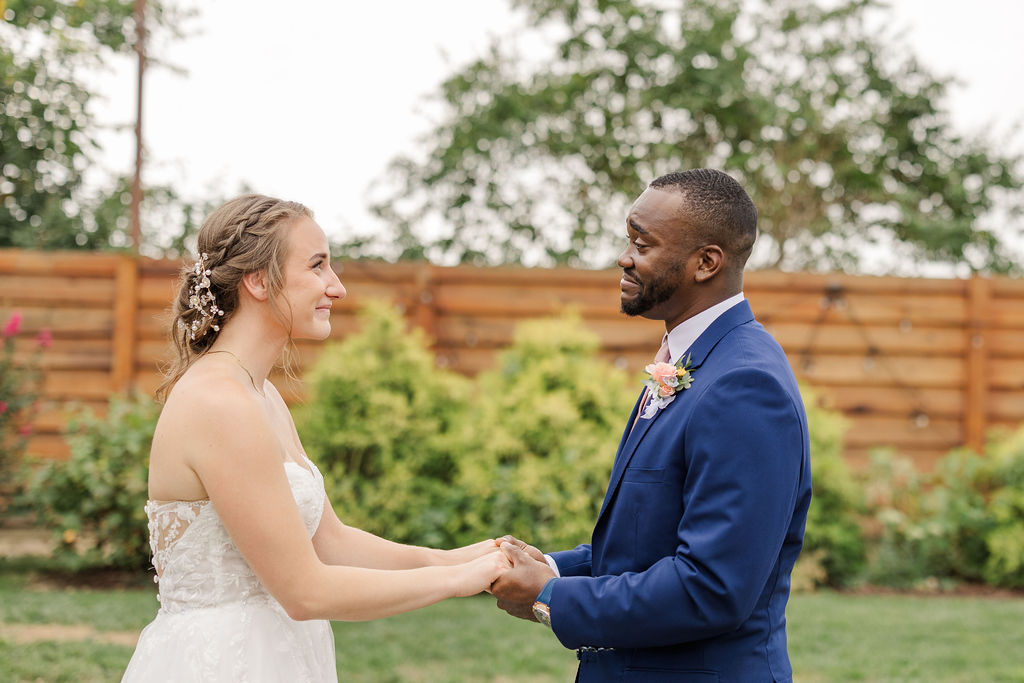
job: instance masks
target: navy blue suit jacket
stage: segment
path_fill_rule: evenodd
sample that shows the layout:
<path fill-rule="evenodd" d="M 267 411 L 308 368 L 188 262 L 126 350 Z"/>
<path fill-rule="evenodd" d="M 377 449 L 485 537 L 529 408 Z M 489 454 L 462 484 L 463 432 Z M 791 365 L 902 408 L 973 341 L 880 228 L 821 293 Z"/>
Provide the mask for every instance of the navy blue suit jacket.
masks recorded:
<path fill-rule="evenodd" d="M 795 378 L 782 349 L 755 319 L 746 300 L 723 313 L 689 349 L 694 383 L 651 419 L 640 419 L 631 431 L 640 401 L 627 422 L 590 544 L 552 554 L 563 578 L 554 583 L 550 606 L 554 633 L 566 648 L 613 648 L 582 654 L 578 681 L 790 681 L 792 676 L 786 645 L 785 608 L 789 596 L 790 574 L 801 547 L 811 490 L 807 421 Z"/>

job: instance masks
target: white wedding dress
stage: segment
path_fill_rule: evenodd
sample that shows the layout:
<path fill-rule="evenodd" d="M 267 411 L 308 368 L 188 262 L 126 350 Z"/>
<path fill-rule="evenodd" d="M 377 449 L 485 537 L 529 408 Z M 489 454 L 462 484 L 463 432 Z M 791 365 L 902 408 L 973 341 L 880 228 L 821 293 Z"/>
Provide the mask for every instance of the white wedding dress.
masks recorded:
<path fill-rule="evenodd" d="M 294 621 L 265 589 L 230 538 L 211 502 L 150 502 L 146 504 L 154 566 L 157 571 L 160 607 L 156 617 L 144 630 L 121 682 L 206 682 L 257 683 L 337 681 L 333 635 L 328 621 Z M 286 476 L 310 537 L 318 527 L 325 500 L 323 477 L 307 458 L 307 468 L 293 462 L 285 463 Z"/>

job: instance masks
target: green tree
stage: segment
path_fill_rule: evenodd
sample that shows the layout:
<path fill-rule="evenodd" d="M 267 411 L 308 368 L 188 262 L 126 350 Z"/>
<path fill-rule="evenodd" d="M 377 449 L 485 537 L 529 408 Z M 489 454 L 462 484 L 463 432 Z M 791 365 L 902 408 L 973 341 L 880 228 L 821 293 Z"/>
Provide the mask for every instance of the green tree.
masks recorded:
<path fill-rule="evenodd" d="M 114 177 L 92 183 L 99 187 L 89 189 L 85 180 L 86 171 L 96 166 L 97 136 L 100 126 L 89 110 L 95 95 L 87 84 L 88 74 L 101 71 L 116 55 L 130 53 L 136 45 L 132 0 L 10 0 L 0 5 L 0 85 L 0 247 L 67 249 L 74 248 L 100 249 L 128 245 L 127 202 L 123 201 L 128 180 Z M 152 46 L 181 35 L 177 30 L 187 13 L 166 2 L 148 1 L 146 9 L 147 42 Z M 189 229 L 191 216 L 198 210 L 165 186 L 146 189 L 144 205 L 148 216 L 164 218 L 170 213 Z M 178 246 L 172 241 L 160 247 L 172 251 Z"/>
<path fill-rule="evenodd" d="M 1018 266 L 997 236 L 978 223 L 1001 194 L 1010 196 L 1010 216 L 1020 216 L 1018 157 L 995 149 L 991 141 L 959 135 L 940 103 L 951 81 L 935 76 L 877 27 L 886 10 L 875 0 L 842 0 L 826 8 L 810 0 L 691 0 L 675 3 L 626 0 L 510 0 L 525 16 L 524 40 L 495 41 L 487 54 L 446 79 L 437 95 L 438 123 L 423 139 L 421 154 L 395 159 L 373 209 L 396 230 L 386 242 L 361 246 L 364 253 L 454 261 L 606 265 L 617 252 L 629 203 L 656 176 L 677 169 L 704 166 L 726 168 L 744 184 L 760 209 L 762 234 L 756 264 L 796 268 L 856 268 L 866 248 L 897 249 L 905 256 L 1002 273 Z"/>

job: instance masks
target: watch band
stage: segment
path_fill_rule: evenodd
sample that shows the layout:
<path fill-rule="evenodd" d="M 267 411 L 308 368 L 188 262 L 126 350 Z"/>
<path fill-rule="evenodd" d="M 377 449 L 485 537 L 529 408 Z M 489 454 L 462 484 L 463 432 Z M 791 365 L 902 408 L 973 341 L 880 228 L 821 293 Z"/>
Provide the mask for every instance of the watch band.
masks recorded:
<path fill-rule="evenodd" d="M 557 578 L 551 578 L 546 583 L 534 602 L 532 607 L 535 618 L 541 623 L 551 629 L 550 602 L 554 584 Z"/>

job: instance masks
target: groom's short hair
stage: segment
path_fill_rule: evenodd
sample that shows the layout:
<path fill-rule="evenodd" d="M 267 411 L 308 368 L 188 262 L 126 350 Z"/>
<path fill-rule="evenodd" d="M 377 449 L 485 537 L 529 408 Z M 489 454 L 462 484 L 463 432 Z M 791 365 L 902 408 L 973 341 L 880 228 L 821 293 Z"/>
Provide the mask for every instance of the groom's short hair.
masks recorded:
<path fill-rule="evenodd" d="M 757 211 L 750 197 L 739 183 L 729 175 L 719 170 L 702 168 L 671 173 L 661 176 L 650 183 L 650 188 L 681 193 L 683 200 L 684 218 L 691 229 L 693 237 L 703 244 L 717 244 L 742 263 L 746 261 L 757 235 Z"/>

